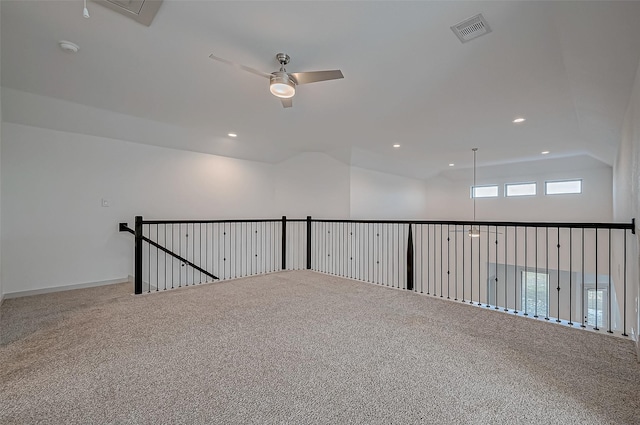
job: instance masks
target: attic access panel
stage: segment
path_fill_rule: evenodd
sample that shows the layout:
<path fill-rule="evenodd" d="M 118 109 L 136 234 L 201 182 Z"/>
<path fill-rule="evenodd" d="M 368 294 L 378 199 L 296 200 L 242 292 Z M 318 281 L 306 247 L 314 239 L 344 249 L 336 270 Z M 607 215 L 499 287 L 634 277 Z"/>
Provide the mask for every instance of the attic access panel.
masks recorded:
<path fill-rule="evenodd" d="M 163 0 L 94 0 L 99 4 L 131 18 L 140 23 L 149 27 L 161 5 Z"/>

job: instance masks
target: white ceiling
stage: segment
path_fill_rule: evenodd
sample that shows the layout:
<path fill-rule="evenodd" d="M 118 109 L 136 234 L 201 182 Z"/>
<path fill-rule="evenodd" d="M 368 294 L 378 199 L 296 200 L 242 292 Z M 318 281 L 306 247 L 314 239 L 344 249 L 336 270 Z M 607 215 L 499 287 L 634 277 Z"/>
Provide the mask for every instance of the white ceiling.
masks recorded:
<path fill-rule="evenodd" d="M 620 129 L 640 58 L 640 2 L 506 2 L 269 2 L 164 1 L 150 28 L 89 1 L 90 19 L 82 18 L 82 1 L 1 1 L 1 55 L 4 120 L 247 159 L 279 162 L 299 152 L 325 152 L 352 165 L 422 178 L 438 173 L 452 162 L 461 167 L 471 166 L 471 147 L 479 147 L 479 165 L 541 160 L 540 151 L 551 150 L 550 158 L 586 154 L 611 165 L 619 140 Z M 207 58 L 210 53 L 268 72 L 276 71 L 275 53 L 282 51 L 292 56 L 288 71 L 342 69 L 345 79 L 299 86 L 292 109 L 284 109 L 269 92 L 267 80 Z M 449 27 L 481 11 L 492 28 L 492 33 L 462 45 Z M 62 39 L 78 43 L 81 52 L 74 55 L 63 52 L 56 44 Z M 510 123 L 518 115 L 528 118 L 521 126 Z M 43 105 L 49 102 L 56 107 L 55 117 Z M 235 141 L 228 138 L 230 130 L 240 135 Z"/>

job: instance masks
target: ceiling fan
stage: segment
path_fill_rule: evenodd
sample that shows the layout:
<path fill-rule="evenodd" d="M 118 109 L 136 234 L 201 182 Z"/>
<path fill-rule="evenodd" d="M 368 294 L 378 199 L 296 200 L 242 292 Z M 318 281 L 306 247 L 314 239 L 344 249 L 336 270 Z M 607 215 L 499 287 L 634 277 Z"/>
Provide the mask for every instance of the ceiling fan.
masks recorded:
<path fill-rule="evenodd" d="M 280 70 L 270 73 L 263 72 L 247 66 L 236 63 L 226 59 L 218 57 L 212 54 L 208 57 L 212 59 L 225 63 L 270 80 L 270 90 L 273 95 L 280 98 L 284 108 L 292 107 L 292 98 L 295 94 L 297 84 L 298 85 L 344 78 L 340 70 L 311 71 L 307 72 L 296 72 L 290 73 L 286 71 L 285 66 L 289 63 L 290 59 L 289 55 L 282 53 L 277 53 L 276 58 L 280 65 Z"/>

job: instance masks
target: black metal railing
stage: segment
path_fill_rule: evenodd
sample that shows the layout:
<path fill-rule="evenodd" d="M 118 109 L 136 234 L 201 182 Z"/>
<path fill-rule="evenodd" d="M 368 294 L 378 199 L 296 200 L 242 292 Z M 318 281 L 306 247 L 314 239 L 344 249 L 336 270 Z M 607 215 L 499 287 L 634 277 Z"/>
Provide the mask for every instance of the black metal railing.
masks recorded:
<path fill-rule="evenodd" d="M 287 269 L 301 269 L 305 267 L 302 255 L 305 249 L 304 220 L 269 219 L 249 220 L 144 220 L 139 215 L 135 221 L 135 228 L 131 230 L 126 223 L 120 223 L 120 230 L 135 234 L 134 291 L 137 294 L 199 284 L 219 280 L 225 280 L 266 273 Z M 292 248 L 287 251 L 287 246 Z"/>
<path fill-rule="evenodd" d="M 635 223 L 578 223 L 350 220 L 286 219 L 190 221 L 146 221 L 137 216 L 134 231 L 121 222 L 121 229 L 136 234 L 135 293 L 148 292 L 278 271 L 307 269 L 390 287 L 407 290 L 525 316 L 627 335 L 628 324 L 634 319 L 633 301 L 638 295 L 637 285 L 627 283 L 628 269 L 639 265 L 628 261 L 630 234 L 635 235 Z"/>

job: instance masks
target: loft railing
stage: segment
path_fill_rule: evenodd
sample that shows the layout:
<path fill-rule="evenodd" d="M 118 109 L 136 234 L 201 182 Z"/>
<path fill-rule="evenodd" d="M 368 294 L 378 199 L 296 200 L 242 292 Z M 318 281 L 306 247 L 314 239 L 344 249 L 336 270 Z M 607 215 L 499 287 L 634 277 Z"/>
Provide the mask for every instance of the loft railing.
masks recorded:
<path fill-rule="evenodd" d="M 137 215 L 134 229 L 129 228 L 127 223 L 120 223 L 120 230 L 132 233 L 135 237 L 134 294 L 171 289 L 219 280 L 226 280 L 288 269 L 301 269 L 305 267 L 305 220 L 270 219 L 250 220 L 145 220 Z"/>
<path fill-rule="evenodd" d="M 287 219 L 185 221 L 146 221 L 137 216 L 134 231 L 121 222 L 120 229 L 135 234 L 135 294 L 285 270 L 305 269 L 415 292 L 577 327 L 586 327 L 626 336 L 630 324 L 634 323 L 634 301 L 638 296 L 638 285 L 627 282 L 630 268 L 637 274 L 637 262 L 628 262 L 630 243 L 635 237 L 635 223 L 558 223 L 430 221 L 349 220 Z"/>

